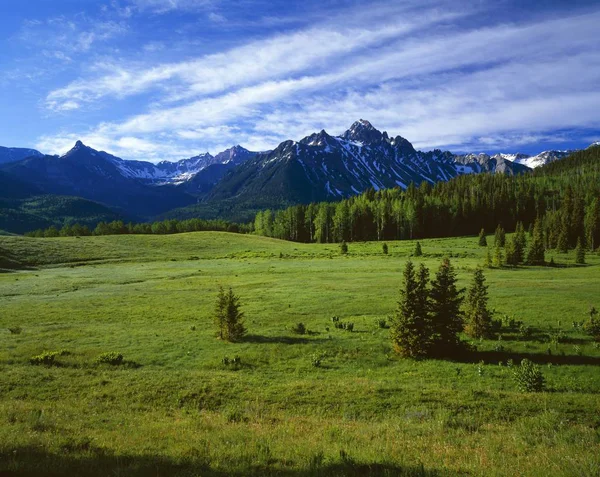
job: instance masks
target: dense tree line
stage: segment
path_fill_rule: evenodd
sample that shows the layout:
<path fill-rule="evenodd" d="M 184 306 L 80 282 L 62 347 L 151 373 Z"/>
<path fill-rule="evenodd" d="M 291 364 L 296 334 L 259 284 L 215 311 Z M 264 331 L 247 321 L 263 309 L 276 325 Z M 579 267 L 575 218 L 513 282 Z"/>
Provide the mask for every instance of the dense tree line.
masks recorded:
<path fill-rule="evenodd" d="M 55 237 L 78 236 L 103 235 L 142 234 L 153 234 L 160 235 L 202 231 L 223 231 L 237 233 L 248 233 L 252 231 L 252 224 L 238 224 L 220 220 L 213 220 L 191 219 L 185 220 L 169 219 L 171 220 L 158 221 L 151 223 L 126 223 L 120 220 L 109 222 L 99 222 L 94 229 L 77 224 L 67 224 L 60 228 L 53 226 L 47 229 L 41 229 L 31 232 L 26 233 L 25 236 L 36 237 Z"/>
<path fill-rule="evenodd" d="M 540 222 L 538 230 L 546 248 L 565 250 L 575 247 L 579 239 L 587 249 L 597 249 L 600 245 L 600 146 L 580 151 L 565 159 L 540 168 L 531 173 L 515 176 L 496 174 L 466 175 L 432 185 L 425 181 L 418 187 L 412 184 L 405 190 L 399 188 L 377 191 L 371 189 L 362 194 L 334 203 L 327 202 L 293 206 L 279 211 L 265 210 L 256 215 L 254 225 L 257 234 L 301 242 L 346 242 L 372 240 L 395 240 L 470 235 L 494 231 L 500 223 L 503 229 L 513 231 L 519 222 L 532 229 L 537 218 Z"/>

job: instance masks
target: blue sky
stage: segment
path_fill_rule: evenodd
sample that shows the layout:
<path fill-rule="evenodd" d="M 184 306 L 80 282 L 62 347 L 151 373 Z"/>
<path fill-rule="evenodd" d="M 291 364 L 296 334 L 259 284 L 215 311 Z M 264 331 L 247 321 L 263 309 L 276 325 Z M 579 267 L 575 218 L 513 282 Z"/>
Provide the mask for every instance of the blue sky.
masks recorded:
<path fill-rule="evenodd" d="M 424 0 L 391 1 L 287 0 L 3 0 L 0 9 L 0 145 L 34 147 L 46 153 L 63 153 L 77 140 L 127 159 L 170 160 L 185 158 L 207 150 L 214 153 L 238 143 L 252 150 L 266 150 L 287 139 L 298 139 L 321 129 L 339 135 L 359 118 L 370 120 L 376 128 L 404 136 L 420 149 L 442 148 L 458 152 L 537 152 L 553 148 L 564 149 L 585 147 L 600 138 L 600 1 Z"/>

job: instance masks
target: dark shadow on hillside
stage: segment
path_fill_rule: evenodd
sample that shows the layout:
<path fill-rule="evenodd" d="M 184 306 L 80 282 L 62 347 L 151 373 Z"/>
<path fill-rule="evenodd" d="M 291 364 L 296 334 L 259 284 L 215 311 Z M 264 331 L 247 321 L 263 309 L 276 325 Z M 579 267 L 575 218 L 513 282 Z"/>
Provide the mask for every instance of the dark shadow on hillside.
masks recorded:
<path fill-rule="evenodd" d="M 245 335 L 242 342 L 258 343 L 285 344 L 305 344 L 309 342 L 309 341 L 313 342 L 317 340 L 309 340 L 303 337 L 276 336 L 249 335 Z"/>
<path fill-rule="evenodd" d="M 84 449 L 66 447 L 63 454 L 50 454 L 36 448 L 28 447 L 15 449 L 9 453 L 0 454 L 0 477 L 58 477 L 80 475 L 90 477 L 114 475 L 125 475 L 129 477 L 164 476 L 240 477 L 245 476 L 319 477 L 405 476 L 418 477 L 448 477 L 461 474 L 426 469 L 422 467 L 402 467 L 391 464 L 371 463 L 360 463 L 349 460 L 340 460 L 334 463 L 321 463 L 317 460 L 310 468 L 295 470 L 285 468 L 285 464 L 275 459 L 270 459 L 268 464 L 258 464 L 249 459 L 243 464 L 244 470 L 218 470 L 212 469 L 208 460 L 202 457 L 193 457 L 176 461 L 160 456 L 118 456 L 108 455 L 101 450 L 91 446 Z M 9 462 L 11 468 L 19 470 L 5 470 Z"/>

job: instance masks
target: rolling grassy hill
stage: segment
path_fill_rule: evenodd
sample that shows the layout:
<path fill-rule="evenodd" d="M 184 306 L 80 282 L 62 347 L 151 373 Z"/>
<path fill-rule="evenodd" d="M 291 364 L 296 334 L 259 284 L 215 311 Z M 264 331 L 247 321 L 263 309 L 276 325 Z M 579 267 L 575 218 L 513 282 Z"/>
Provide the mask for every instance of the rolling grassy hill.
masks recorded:
<path fill-rule="evenodd" d="M 350 244 L 349 256 L 340 256 L 338 245 L 310 245 L 225 233 L 204 232 L 166 236 L 115 236 L 45 239 L 0 236 L 0 250 L 28 269 L 0 275 L 0 471 L 26 475 L 402 475 L 597 475 L 600 470 L 600 372 L 600 349 L 571 322 L 584 320 L 591 304 L 599 307 L 600 255 L 588 255 L 586 266 L 575 266 L 573 254 L 550 254 L 561 267 L 487 270 L 491 308 L 523 321 L 530 329 L 527 336 L 515 329 L 502 329 L 502 339 L 477 341 L 478 352 L 460 361 L 398 359 L 392 351 L 388 331 L 375 324 L 394 311 L 404 265 L 414 248 L 414 241 L 388 242 L 390 254 L 382 255 L 380 242 Z M 435 270 L 443 256 L 450 255 L 463 286 L 468 286 L 473 270 L 483 262 L 485 250 L 472 238 L 422 240 L 424 256 L 412 259 Z M 249 335 L 243 342 L 234 344 L 217 341 L 211 317 L 218 285 L 231 286 L 240 295 Z M 530 395 L 517 391 L 508 363 L 527 357 L 542 365 L 549 391 Z M 56 367 L 32 366 L 28 359 L 46 350 L 63 350 Z M 121 352 L 126 360 L 123 366 L 96 365 L 96 356 L 109 351 Z M 334 328 L 330 319 L 334 315 L 355 324 L 354 333 Z M 291 328 L 302 321 L 310 333 L 295 335 Z M 240 366 L 223 365 L 222 358 L 240 356 Z M 326 353 L 321 368 L 311 365 L 315 354 Z"/>

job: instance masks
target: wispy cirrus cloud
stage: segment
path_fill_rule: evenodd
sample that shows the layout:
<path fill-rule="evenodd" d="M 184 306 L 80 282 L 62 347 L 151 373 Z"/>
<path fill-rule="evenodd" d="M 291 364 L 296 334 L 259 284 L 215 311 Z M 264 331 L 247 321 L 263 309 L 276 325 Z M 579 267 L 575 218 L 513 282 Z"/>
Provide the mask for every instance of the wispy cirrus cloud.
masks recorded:
<path fill-rule="evenodd" d="M 52 55 L 58 59 L 70 60 L 70 55 L 88 52 L 96 43 L 105 41 L 120 35 L 127 31 L 127 26 L 124 22 L 112 21 L 97 21 L 84 14 L 78 14 L 72 17 L 60 16 L 52 17 L 42 21 L 37 19 L 26 21 L 20 31 L 18 39 L 34 48 L 42 48 L 43 54 Z"/>
<path fill-rule="evenodd" d="M 137 8 L 143 11 L 148 10 L 157 13 L 164 13 L 177 10 L 192 11 L 211 9 L 215 7 L 221 0 L 129 0 L 129 2 Z"/>
<path fill-rule="evenodd" d="M 50 111 L 74 110 L 101 101 L 109 104 L 138 96 L 151 98 L 144 110 L 120 120 L 103 122 L 81 133 L 106 145 L 114 153 L 137 158 L 177 158 L 180 152 L 198 148 L 215 150 L 237 142 L 256 149 L 267 149 L 288 138 L 299 138 L 322 127 L 339 134 L 354 120 L 362 116 L 394 134 L 402 134 L 419 147 L 473 148 L 561 141 L 565 137 L 551 131 L 569 128 L 599 129 L 600 44 L 596 31 L 600 20 L 600 9 L 560 17 L 547 15 L 536 20 L 479 24 L 463 21 L 473 10 L 441 12 L 432 1 L 428 10 L 403 10 L 403 15 L 392 16 L 389 9 L 363 15 L 360 23 L 341 21 L 342 16 L 317 25 L 246 42 L 240 46 L 180 62 L 160 63 L 149 67 L 142 64 L 98 64 L 87 76 L 48 93 L 45 103 Z M 52 137 L 44 136 L 38 146 L 51 144 Z M 146 147 L 135 147 L 134 138 Z M 172 8 L 188 8 L 176 2 Z"/>
<path fill-rule="evenodd" d="M 77 100 L 81 104 L 94 102 L 110 96 L 121 98 L 150 91 L 155 88 L 162 88 L 165 93 L 162 102 L 172 102 L 215 93 L 236 87 L 241 87 L 263 81 L 272 81 L 289 75 L 314 73 L 335 67 L 354 52 L 363 52 L 382 43 L 436 23 L 456 17 L 456 14 L 431 14 L 422 17 L 419 21 L 401 22 L 369 28 L 346 28 L 335 30 L 328 28 L 313 28 L 257 41 L 217 54 L 211 54 L 195 60 L 176 63 L 165 63 L 148 68 L 107 64 L 95 67 L 111 72 L 102 76 L 74 81 L 65 87 L 54 90 L 47 95 L 46 104 L 49 109 L 60 110 L 62 102 Z"/>

